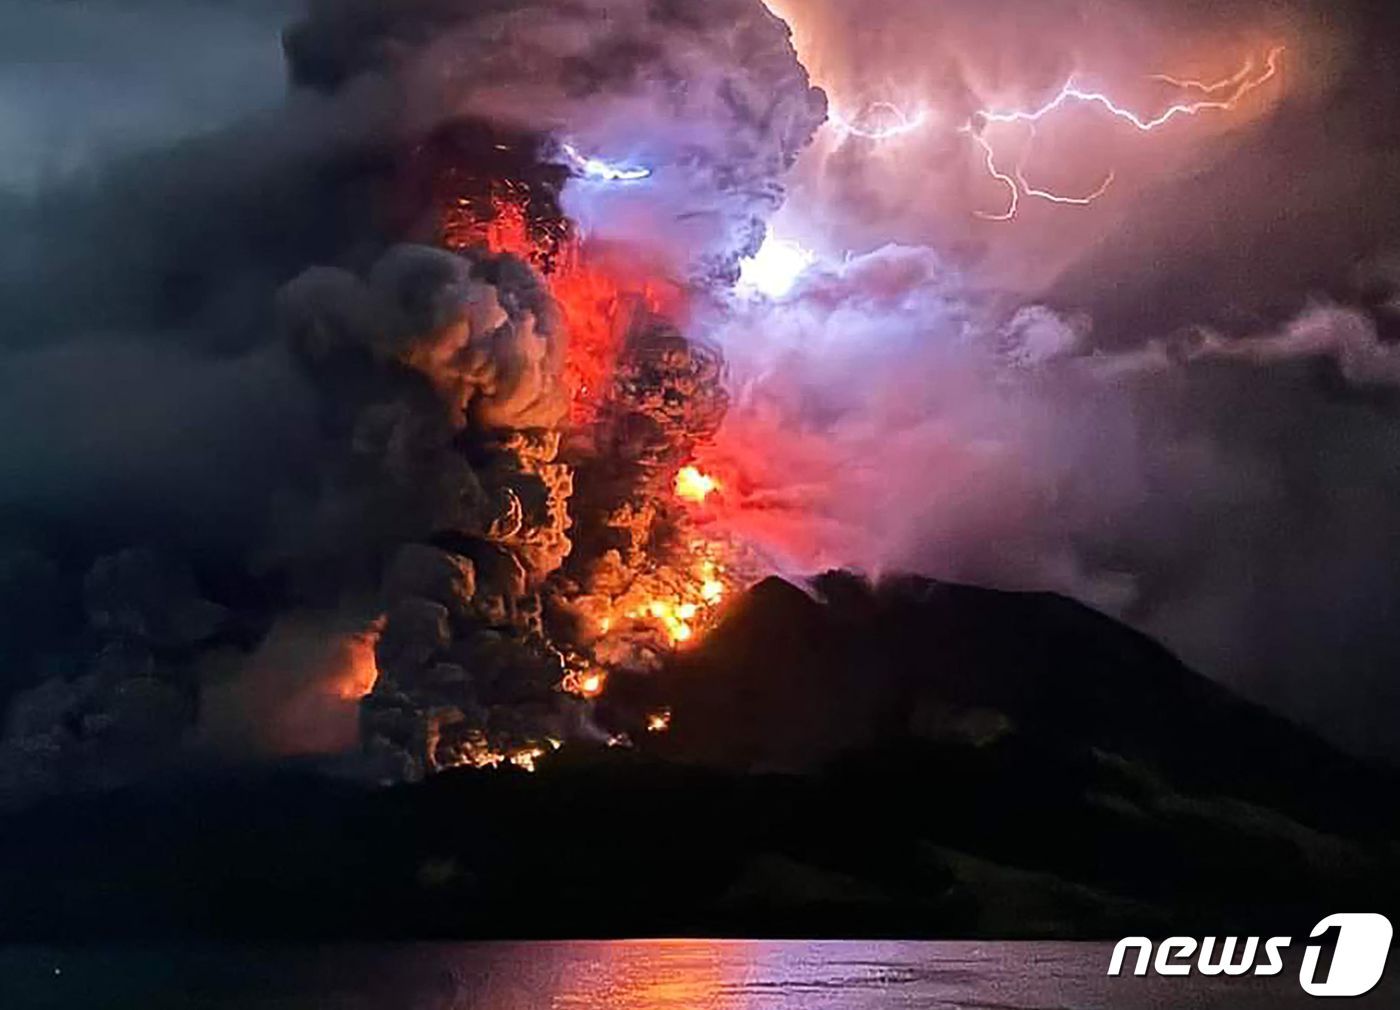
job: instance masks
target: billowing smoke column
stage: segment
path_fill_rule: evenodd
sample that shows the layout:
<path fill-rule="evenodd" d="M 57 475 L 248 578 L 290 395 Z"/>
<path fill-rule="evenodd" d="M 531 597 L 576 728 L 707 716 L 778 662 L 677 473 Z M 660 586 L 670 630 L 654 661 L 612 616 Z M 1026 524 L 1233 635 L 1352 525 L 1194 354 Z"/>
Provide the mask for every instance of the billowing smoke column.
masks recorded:
<path fill-rule="evenodd" d="M 320 6 L 288 36 L 294 76 L 306 85 L 339 90 L 369 73 L 388 76 L 407 103 L 446 117 L 414 154 L 441 218 L 439 242 L 464 256 L 497 262 L 497 285 L 528 262 L 542 275 L 526 335 L 509 337 L 521 376 L 493 372 L 501 355 L 476 348 L 483 339 L 452 328 L 420 352 L 467 422 L 467 456 L 507 470 L 513 479 L 485 491 L 502 509 L 473 528 L 448 523 L 435 530 L 435 555 L 415 545 L 392 565 L 379 685 L 368 700 L 370 739 L 399 748 L 424 767 L 533 761 L 585 727 L 585 711 L 560 701 L 559 690 L 588 700 L 602 693 L 609 675 L 653 670 L 667 650 L 693 636 L 701 612 L 718 603 L 726 585 L 724 551 L 695 533 L 672 493 L 676 473 L 717 429 L 726 405 L 718 353 L 687 340 L 677 328 L 687 290 L 732 284 L 741 258 L 757 250 L 767 216 L 781 204 L 780 178 L 820 123 L 825 107 L 793 57 L 784 26 L 754 3 L 736 2 L 698 12 L 682 4 L 487 5 L 416 3 L 393 8 L 355 3 Z M 464 285 L 449 281 L 438 288 L 446 305 L 474 304 Z M 472 573 L 486 610 L 469 607 Z M 461 151 L 489 147 L 495 158 L 463 157 Z M 616 152 L 623 162 L 584 151 Z"/>
<path fill-rule="evenodd" d="M 762 238 L 764 220 L 783 203 L 782 177 L 825 117 L 825 101 L 794 56 L 787 27 L 756 0 L 726 0 L 698 5 L 676 0 L 594 0 L 565 4 L 547 0 L 471 3 L 460 0 L 413 0 L 388 6 L 368 0 L 321 0 L 286 37 L 293 77 L 302 86 L 337 92 L 384 91 L 402 119 L 431 129 L 446 124 L 483 123 L 513 136 L 488 146 L 512 149 L 525 137 L 543 145 L 542 156 L 571 170 L 578 178 L 565 197 L 566 208 L 594 240 L 623 240 L 666 273 L 713 282 L 733 280 L 740 257 L 753 253 Z M 458 165 L 464 173 L 480 172 L 480 165 Z"/>
<path fill-rule="evenodd" d="M 364 541 L 336 522 L 357 522 L 356 508 L 389 510 L 395 521 L 372 527 L 388 534 L 377 551 L 384 624 L 377 650 L 380 672 L 367 725 L 372 739 L 405 755 L 411 775 L 423 767 L 486 761 L 489 738 L 512 738 L 518 727 L 492 724 L 485 705 L 506 702 L 536 734 L 568 735 L 552 717 L 551 691 L 562 675 L 543 639 L 537 590 L 568 553 L 570 471 L 555 461 L 568 402 L 562 378 L 566 336 L 557 308 L 534 271 L 510 258 L 461 256 L 425 247 L 399 247 L 386 253 L 364 281 L 342 271 L 318 268 L 307 272 L 284 291 L 284 315 L 291 346 L 321 384 L 326 407 L 343 439 L 342 454 L 325 476 L 332 513 L 311 518 L 317 536 L 329 536 L 328 544 Z M 345 493 L 345 479 L 363 493 Z"/>
<path fill-rule="evenodd" d="M 250 367 L 237 383 L 254 400 L 258 383 L 295 404 L 294 464 L 257 494 L 275 515 L 252 535 L 243 563 L 211 580 L 178 554 L 137 543 L 94 561 L 84 580 L 84 640 L 95 651 L 72 657 L 77 676 L 55 676 L 12 704 L 1 749 L 8 795 L 113 782 L 169 764 L 172 754 L 290 756 L 361 751 L 355 766 L 388 781 L 459 765 L 533 764 L 551 749 L 581 735 L 602 740 L 645 729 L 645 713 L 594 711 L 609 677 L 651 672 L 669 651 L 692 636 L 731 583 L 732 552 L 700 535 L 675 487 L 677 475 L 719 426 L 727 404 L 720 355 L 683 334 L 688 302 L 728 287 L 782 200 L 780 178 L 823 120 L 825 103 L 795 59 L 785 26 L 754 0 L 710 4 L 318 1 L 285 38 L 293 82 L 302 95 L 294 115 L 324 107 L 334 138 L 298 200 L 329 205 L 319 179 L 351 180 L 335 206 L 364 220 L 335 226 L 354 243 L 329 249 L 280 289 L 270 338 L 248 338 Z M 23 587 L 47 577 L 46 558 L 26 555 L 10 564 Z"/>

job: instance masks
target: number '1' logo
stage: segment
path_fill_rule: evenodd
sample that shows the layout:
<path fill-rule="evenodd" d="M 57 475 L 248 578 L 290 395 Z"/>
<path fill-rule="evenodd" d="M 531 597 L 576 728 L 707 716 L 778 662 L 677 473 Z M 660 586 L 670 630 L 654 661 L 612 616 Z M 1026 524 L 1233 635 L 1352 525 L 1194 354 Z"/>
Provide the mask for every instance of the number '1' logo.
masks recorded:
<path fill-rule="evenodd" d="M 1330 964 L 1322 973 L 1317 969 L 1322 946 L 1310 943 L 1305 950 L 1299 981 L 1305 992 L 1314 996 L 1351 997 L 1365 994 L 1375 986 L 1383 973 L 1392 938 L 1392 925 L 1385 916 L 1375 913 L 1336 913 L 1323 918 L 1312 931 L 1311 938 L 1320 938 L 1333 931 L 1336 935 Z"/>

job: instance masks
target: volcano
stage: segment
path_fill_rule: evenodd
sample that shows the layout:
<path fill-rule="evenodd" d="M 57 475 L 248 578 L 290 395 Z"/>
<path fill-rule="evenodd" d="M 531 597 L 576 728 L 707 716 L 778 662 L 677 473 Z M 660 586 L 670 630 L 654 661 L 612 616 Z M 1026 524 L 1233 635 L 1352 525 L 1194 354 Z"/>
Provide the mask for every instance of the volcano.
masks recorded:
<path fill-rule="evenodd" d="M 1153 641 L 1069 599 L 1047 594 L 1014 594 L 907 577 L 872 584 L 847 573 L 826 573 L 807 587 L 769 578 L 741 597 L 703 643 L 672 660 L 670 732 L 642 739 L 636 748 L 568 746 L 532 775 L 516 769 L 449 769 L 423 782 L 373 790 L 294 767 L 216 783 L 175 781 L 38 805 L 0 824 L 6 936 L 307 936 L 914 935 L 1091 937 L 1160 931 L 1280 929 L 1337 906 L 1397 909 L 1397 815 L 1376 797 L 1394 794 L 1394 773 L 1369 766 L 1194 673 Z M 645 681 L 618 688 L 612 703 L 646 705 Z"/>
<path fill-rule="evenodd" d="M 1360 756 L 1393 754 L 1400 558 L 1395 537 L 1400 278 L 1384 196 L 1400 189 L 1400 144 L 1377 134 L 1400 63 L 1367 57 L 1364 28 L 1223 10 L 1190 26 L 1128 10 L 1067 21 L 1045 5 L 818 4 L 779 15 L 776 0 L 310 0 L 281 35 L 288 92 L 276 106 L 1 200 L 0 294 L 9 322 L 0 358 L 0 802 L 0 935 L 18 940 L 830 935 L 1063 938 L 1301 932 L 1337 910 L 1400 906 L 1397 772 Z"/>

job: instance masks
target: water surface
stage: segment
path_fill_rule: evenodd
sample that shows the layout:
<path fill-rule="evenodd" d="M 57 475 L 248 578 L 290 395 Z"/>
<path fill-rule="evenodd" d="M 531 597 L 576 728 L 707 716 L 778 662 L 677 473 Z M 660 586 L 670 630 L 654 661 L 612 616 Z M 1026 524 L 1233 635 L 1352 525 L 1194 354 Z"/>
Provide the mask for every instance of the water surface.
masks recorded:
<path fill-rule="evenodd" d="M 857 1010 L 966 1007 L 970 1010 L 1084 1010 L 1092 1008 L 1217 1008 L 1231 1010 L 1319 1005 L 1298 988 L 1295 963 L 1275 978 L 1110 978 L 1105 975 L 1111 945 L 1066 943 L 673 941 L 446 944 L 258 948 L 234 947 L 99 949 L 11 948 L 0 950 L 0 1008 L 107 1008 L 234 1010 L 772 1010 Z M 1347 1009 L 1400 1006 L 1394 965 L 1381 985 L 1365 998 L 1344 1001 Z"/>

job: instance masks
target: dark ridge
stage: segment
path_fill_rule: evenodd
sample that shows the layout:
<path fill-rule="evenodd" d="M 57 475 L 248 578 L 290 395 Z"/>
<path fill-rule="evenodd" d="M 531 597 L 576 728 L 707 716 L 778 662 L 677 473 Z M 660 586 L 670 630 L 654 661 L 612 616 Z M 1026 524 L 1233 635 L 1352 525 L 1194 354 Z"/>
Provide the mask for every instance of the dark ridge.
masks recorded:
<path fill-rule="evenodd" d="M 775 579 L 753 588 L 704 642 L 653 683 L 670 691 L 674 732 L 633 749 L 569 745 L 532 775 L 516 770 L 445 772 L 417 785 L 369 789 L 308 765 L 153 783 L 119 792 L 50 799 L 0 820 L 0 938 L 15 940 L 163 937 L 305 938 L 717 936 L 1119 937 L 1125 935 L 1299 935 L 1337 909 L 1400 910 L 1393 777 L 1337 752 L 1295 727 L 1199 677 L 1150 640 L 1066 599 L 901 579 L 874 586 L 836 572 L 815 580 L 812 594 Z"/>
<path fill-rule="evenodd" d="M 1180 787 L 1277 807 L 1323 830 L 1400 833 L 1400 809 L 1374 798 L 1394 793 L 1397 777 L 1345 754 L 1298 725 L 1240 697 L 1187 667 L 1149 637 L 1068 598 L 1046 593 L 1011 593 L 905 576 L 874 586 L 839 571 L 814 579 L 815 598 L 776 578 L 757 585 L 705 642 L 675 663 L 675 715 L 667 753 L 734 766 L 799 767 L 853 747 L 939 736 L 936 716 L 1006 720 L 1010 732 L 1069 748 L 1102 750 L 1143 764 Z"/>

